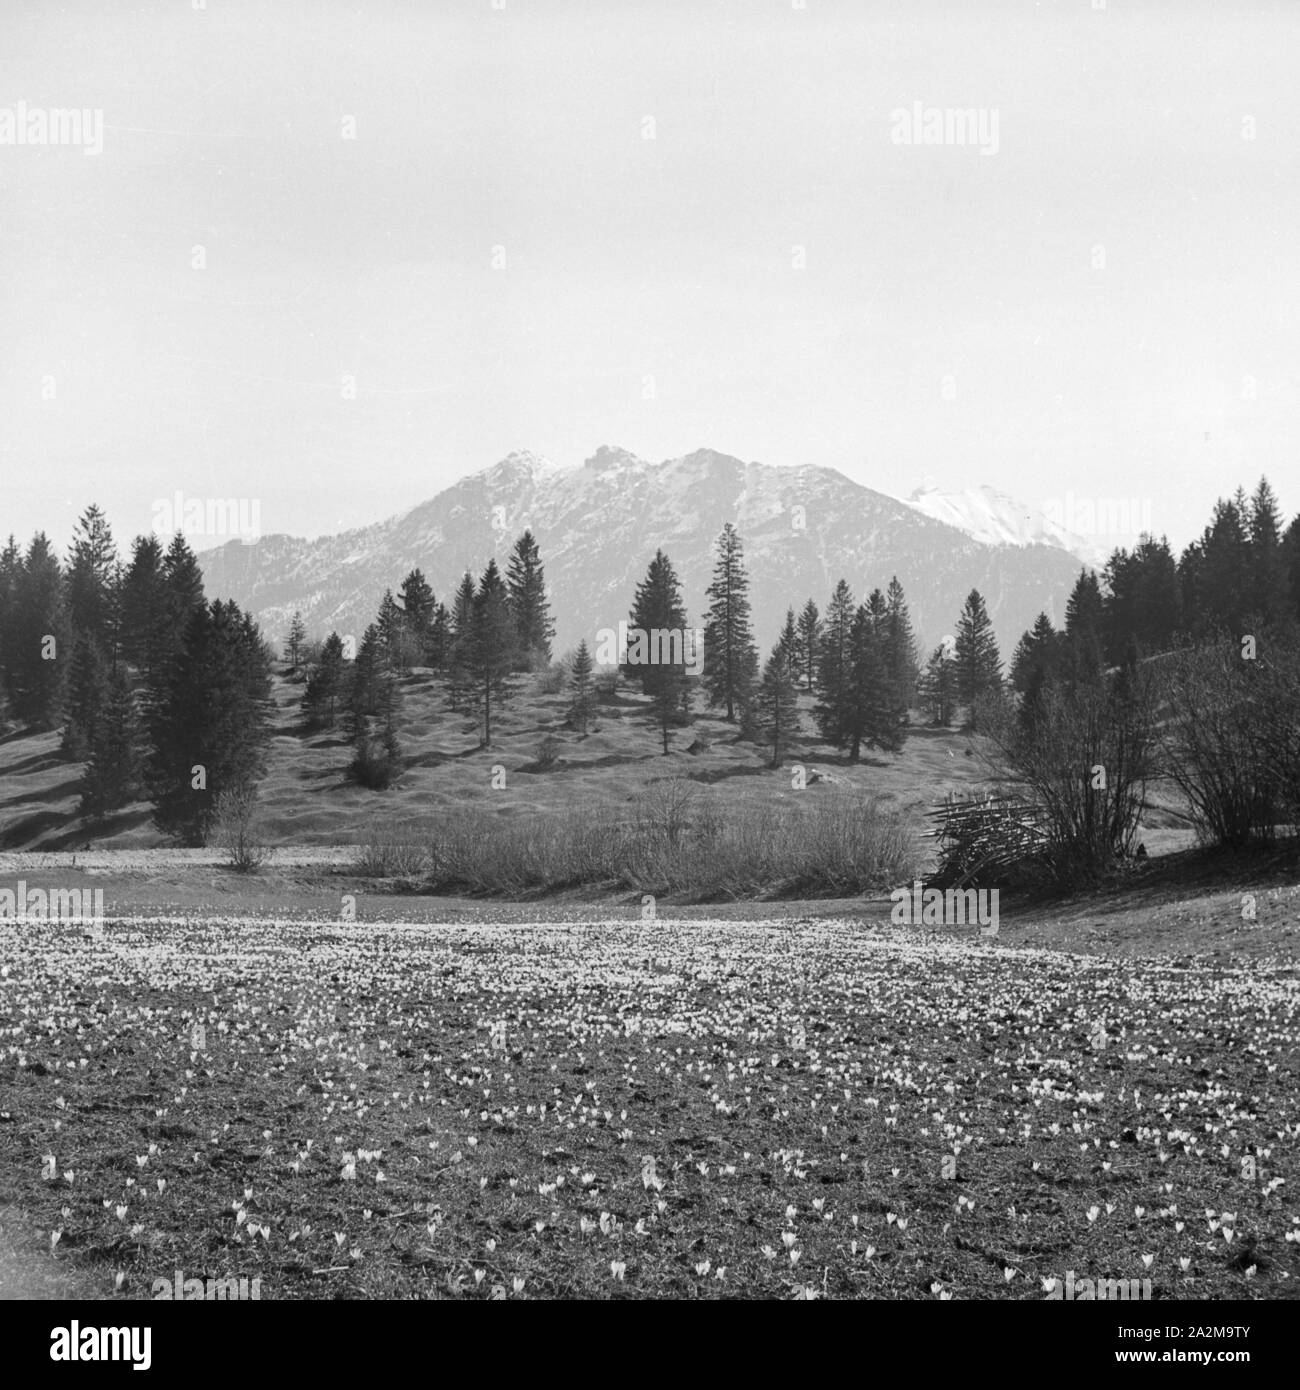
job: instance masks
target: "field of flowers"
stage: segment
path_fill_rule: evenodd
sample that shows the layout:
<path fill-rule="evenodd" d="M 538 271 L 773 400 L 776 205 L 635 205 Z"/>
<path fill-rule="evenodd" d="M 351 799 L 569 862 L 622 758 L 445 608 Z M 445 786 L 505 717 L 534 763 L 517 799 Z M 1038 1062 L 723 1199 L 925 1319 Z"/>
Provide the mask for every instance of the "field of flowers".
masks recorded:
<path fill-rule="evenodd" d="M 74 1267 L 104 1296 L 148 1298 L 158 1277 L 260 1277 L 262 1297 L 811 1297 L 1041 1300 L 1054 1277 L 1150 1278 L 1155 1298 L 1293 1298 L 1300 1294 L 1300 1033 L 1295 969 L 1261 964 L 1238 970 L 1200 960 L 1121 961 L 949 938 L 936 942 L 854 920 L 509 922 L 431 926 L 201 916 L 109 921 L 101 928 L 9 921 L 0 940 L 0 1204 L 39 1233 L 43 1259 Z"/>

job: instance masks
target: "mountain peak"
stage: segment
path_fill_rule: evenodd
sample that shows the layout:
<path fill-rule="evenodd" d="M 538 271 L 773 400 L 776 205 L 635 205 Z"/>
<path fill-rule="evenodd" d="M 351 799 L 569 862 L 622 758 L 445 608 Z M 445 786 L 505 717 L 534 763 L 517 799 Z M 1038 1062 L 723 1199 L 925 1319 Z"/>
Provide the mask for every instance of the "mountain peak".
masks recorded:
<path fill-rule="evenodd" d="M 602 444 L 591 457 L 584 461 L 584 467 L 598 472 L 619 470 L 625 468 L 643 466 L 644 461 L 630 451 L 621 447 Z"/>

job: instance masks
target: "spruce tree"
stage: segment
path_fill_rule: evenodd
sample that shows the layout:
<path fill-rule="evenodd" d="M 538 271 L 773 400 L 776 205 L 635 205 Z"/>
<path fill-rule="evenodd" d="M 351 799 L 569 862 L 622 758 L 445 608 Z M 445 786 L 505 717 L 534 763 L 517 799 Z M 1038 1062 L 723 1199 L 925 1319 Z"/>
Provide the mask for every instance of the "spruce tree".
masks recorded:
<path fill-rule="evenodd" d="M 286 644 L 285 655 L 289 665 L 291 674 L 296 674 L 300 663 L 307 635 L 305 624 L 299 611 L 295 611 L 292 618 Z"/>
<path fill-rule="evenodd" d="M 74 636 L 88 635 L 105 655 L 114 655 L 114 582 L 117 557 L 109 525 L 99 506 L 90 505 L 75 525 L 66 572 L 66 601 L 68 621 Z"/>
<path fill-rule="evenodd" d="M 823 621 L 816 665 L 817 701 L 814 707 L 814 717 L 821 736 L 834 746 L 841 747 L 846 742 L 853 674 L 853 627 L 856 610 L 852 594 L 845 580 L 841 579 L 834 590 Z"/>
<path fill-rule="evenodd" d="M 788 647 L 779 641 L 765 665 L 761 681 L 753 692 L 751 710 L 746 713 L 753 720 L 755 736 L 761 741 L 771 746 L 770 767 L 779 768 L 798 731 L 797 689 Z"/>
<path fill-rule="evenodd" d="M 107 692 L 108 663 L 99 644 L 88 631 L 84 631 L 75 638 L 67 691 L 65 714 L 66 720 L 61 746 L 63 755 L 74 761 L 85 761 L 94 743 L 102 708 Z"/>
<path fill-rule="evenodd" d="M 44 533 L 38 533 L 29 545 L 17 581 L 12 622 L 13 646 L 9 655 L 11 704 L 18 719 L 34 727 L 52 729 L 60 723 L 73 648 L 66 612 L 63 578 L 57 557 Z"/>
<path fill-rule="evenodd" d="M 1102 680 L 1105 672 L 1106 612 L 1099 581 L 1095 571 L 1085 569 L 1081 571 L 1067 603 L 1065 628 L 1062 643 L 1065 675 L 1071 682 L 1097 684 Z"/>
<path fill-rule="evenodd" d="M 302 710 L 307 726 L 312 729 L 331 729 L 335 727 L 347 692 L 347 668 L 342 641 L 336 632 L 331 632 L 322 645 L 319 661 L 308 677 L 302 703 Z"/>
<path fill-rule="evenodd" d="M 493 713 L 512 693 L 511 672 L 517 668 L 517 633 L 507 587 L 493 559 L 488 562 L 474 596 L 469 649 L 469 669 L 472 677 L 481 724 L 481 747 L 491 747 Z"/>
<path fill-rule="evenodd" d="M 174 645 L 164 572 L 164 551 L 158 539 L 152 535 L 141 535 L 133 542 L 131 558 L 123 577 L 121 592 L 122 647 L 125 659 L 136 668 L 146 686 L 154 685 L 159 678 L 168 655 Z"/>
<path fill-rule="evenodd" d="M 787 609 L 786 619 L 773 652 L 779 649 L 785 656 L 787 666 L 792 676 L 802 668 L 800 653 L 798 628 L 794 609 L 791 607 Z"/>
<path fill-rule="evenodd" d="M 195 607 L 159 695 L 147 718 L 152 747 L 147 766 L 147 783 L 157 829 L 187 845 L 204 844 L 223 790 L 250 786 L 262 775 L 271 731 L 272 683 L 267 648 L 255 623 L 233 602 L 219 601 Z"/>
<path fill-rule="evenodd" d="M 522 671 L 545 668 L 550 662 L 554 628 L 545 586 L 544 571 L 537 544 L 530 530 L 526 530 L 515 543 L 508 564 L 506 581 L 510 611 L 514 622 L 515 669 Z"/>
<path fill-rule="evenodd" d="M 398 599 L 402 610 L 405 628 L 410 640 L 412 664 L 432 665 L 433 630 L 438 608 L 434 593 L 419 567 L 408 572 L 399 588 Z"/>
<path fill-rule="evenodd" d="M 1270 628 L 1291 615 L 1290 580 L 1282 547 L 1283 521 L 1276 497 L 1266 478 L 1262 476 L 1249 504 L 1247 515 L 1250 583 L 1249 608 L 1245 617 L 1255 626 Z"/>
<path fill-rule="evenodd" d="M 81 814 L 94 823 L 101 821 L 111 813 L 138 799 L 143 793 L 142 774 L 145 752 L 143 727 L 125 668 L 119 665 L 108 674 L 102 708 L 89 746 L 87 762 L 79 784 Z"/>
<path fill-rule="evenodd" d="M 932 652 L 920 680 L 919 693 L 923 710 L 930 718 L 932 723 L 941 727 L 949 727 L 956 712 L 957 696 L 957 678 L 956 665 L 950 646 L 942 644 Z"/>
<path fill-rule="evenodd" d="M 819 610 L 814 601 L 810 598 L 806 602 L 799 616 L 798 622 L 799 640 L 799 651 L 801 662 L 801 674 L 807 689 L 813 690 L 815 678 L 815 668 L 822 632 Z"/>
<path fill-rule="evenodd" d="M 595 703 L 593 682 L 594 664 L 585 639 L 582 639 L 570 662 L 568 673 L 572 696 L 567 715 L 568 722 L 582 735 L 586 735 Z"/>
<path fill-rule="evenodd" d="M 887 593 L 887 614 L 885 620 L 885 661 L 892 690 L 890 700 L 903 709 L 909 708 L 915 696 L 919 670 L 918 649 L 903 588 L 895 575 L 891 580 Z"/>
<path fill-rule="evenodd" d="M 471 575 L 466 572 L 455 595 L 450 619 L 447 653 L 447 686 L 449 703 L 453 709 L 468 714 L 476 708 L 476 691 L 472 669 L 473 664 L 474 616 L 476 586 Z"/>
<path fill-rule="evenodd" d="M 748 595 L 749 582 L 744 564 L 741 538 L 732 523 L 726 523 L 717 542 L 717 554 L 712 581 L 706 592 L 709 599 L 704 632 L 705 667 L 704 685 L 712 705 L 725 708 L 725 719 L 734 723 L 737 709 L 746 699 L 756 677 L 757 657 L 751 626 L 751 607 Z"/>
<path fill-rule="evenodd" d="M 629 646 L 622 672 L 639 682 L 644 693 L 650 696 L 650 716 L 660 730 L 665 756 L 670 750 L 671 728 L 689 721 L 691 690 L 685 667 L 685 639 L 686 617 L 680 583 L 668 555 L 658 550 L 635 594 L 629 624 Z M 705 639 L 705 671 L 713 659 Z M 679 635 L 679 651 L 674 653 L 670 633 Z M 673 654 L 680 655 L 680 661 L 671 661 Z"/>
<path fill-rule="evenodd" d="M 1001 687 L 1001 662 L 991 624 L 983 598 L 977 590 L 971 590 L 959 620 L 954 654 L 957 670 L 957 698 L 968 707 L 968 715 L 973 727 L 976 721 L 976 703 L 985 695 L 997 693 Z"/>
<path fill-rule="evenodd" d="M 848 746 L 850 761 L 858 761 L 863 743 L 887 751 L 896 751 L 901 748 L 905 737 L 901 722 L 902 711 L 889 669 L 885 616 L 879 608 L 864 603 L 855 610 L 850 630 L 851 651 L 849 677 L 840 717 L 838 746 Z"/>

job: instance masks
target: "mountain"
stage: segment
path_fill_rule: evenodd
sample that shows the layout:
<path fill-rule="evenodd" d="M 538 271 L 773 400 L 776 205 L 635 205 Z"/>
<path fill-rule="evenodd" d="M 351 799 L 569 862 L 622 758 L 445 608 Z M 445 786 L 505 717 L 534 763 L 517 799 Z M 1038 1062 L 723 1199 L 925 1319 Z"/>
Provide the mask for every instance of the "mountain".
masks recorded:
<path fill-rule="evenodd" d="M 926 516 L 955 527 L 985 544 L 1019 546 L 1044 545 L 1062 549 L 1090 567 L 1101 569 L 1109 558 L 1109 551 L 1085 537 L 1067 530 L 1042 513 L 988 485 L 955 493 L 941 493 L 932 486 L 918 488 L 905 501 Z"/>
<path fill-rule="evenodd" d="M 905 590 L 916 631 L 928 650 L 953 629 L 968 592 L 977 587 L 987 602 L 1004 660 L 1042 609 L 1058 621 L 1080 566 L 1077 558 L 1049 544 L 989 544 L 922 510 L 855 483 L 831 468 L 752 464 L 708 449 L 653 465 L 623 449 L 603 446 L 580 467 L 560 468 L 528 452 L 517 452 L 388 521 L 312 541 L 271 534 L 251 543 L 234 541 L 199 555 L 209 595 L 232 597 L 256 616 L 267 636 L 281 643 L 295 609 L 300 610 L 312 635 L 361 633 L 374 616 L 385 588 L 396 590 L 408 570 L 419 565 L 438 597 L 448 601 L 466 568 L 478 575 L 491 555 L 503 564 L 517 535 L 530 527 L 539 544 L 557 628 L 556 655 L 624 619 L 656 548 L 665 549 L 682 580 L 690 622 L 701 625 L 717 536 L 726 521 L 734 522 L 744 540 L 757 638 L 766 656 L 789 607 L 812 597 L 822 609 L 841 575 L 859 600 L 897 575 Z"/>

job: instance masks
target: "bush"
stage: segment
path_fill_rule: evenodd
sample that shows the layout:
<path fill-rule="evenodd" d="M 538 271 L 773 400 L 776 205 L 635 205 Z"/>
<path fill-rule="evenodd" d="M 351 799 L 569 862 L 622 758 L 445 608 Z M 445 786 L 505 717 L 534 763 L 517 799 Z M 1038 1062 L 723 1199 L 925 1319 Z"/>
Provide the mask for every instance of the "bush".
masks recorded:
<path fill-rule="evenodd" d="M 430 865 L 428 848 L 411 839 L 410 833 L 393 824 L 371 826 L 365 840 L 359 848 L 353 866 L 355 873 L 366 877 L 415 879 L 428 872 Z"/>
<path fill-rule="evenodd" d="M 1148 779 L 1156 770 L 1157 734 L 1155 686 L 1150 667 L 1138 666 L 1106 679 L 1069 684 L 1059 681 L 1045 684 L 1029 718 L 1007 704 L 981 704 L 980 724 L 998 750 L 1002 773 L 1024 792 L 1043 830 L 1042 853 L 1059 883 L 1067 886 L 1088 880 L 1108 870 L 1134 848 Z"/>
<path fill-rule="evenodd" d="M 536 680 L 536 689 L 539 694 L 546 695 L 557 695 L 562 691 L 566 677 L 566 669 L 562 663 L 553 663 L 537 674 Z"/>
<path fill-rule="evenodd" d="M 1279 821 L 1295 829 L 1300 776 L 1300 668 L 1295 651 L 1261 638 L 1258 659 L 1246 660 L 1234 640 L 1224 639 L 1214 645 L 1173 655 L 1164 664 L 1169 713 L 1165 742 L 1169 773 L 1187 799 L 1201 840 L 1236 847 L 1272 838 Z"/>
<path fill-rule="evenodd" d="M 553 769 L 563 748 L 563 742 L 552 735 L 546 735 L 539 743 L 536 751 L 534 767 L 540 771 L 548 771 Z"/>
<path fill-rule="evenodd" d="M 242 872 L 254 872 L 270 857 L 272 850 L 267 842 L 258 809 L 255 786 L 241 785 L 223 791 L 217 798 L 212 834 L 218 847 L 225 851 L 232 866 Z"/>
<path fill-rule="evenodd" d="M 704 900 L 775 893 L 820 896 L 854 894 L 910 879 L 918 868 L 912 827 L 905 815 L 849 791 L 818 798 L 803 806 L 726 809 L 723 801 L 680 779 L 663 779 L 637 800 L 632 821 L 618 822 L 604 808 L 586 808 L 559 815 L 510 816 L 480 812 L 459 815 L 438 827 L 431 844 L 429 887 L 511 895 L 592 885 L 660 894 L 676 893 Z"/>
<path fill-rule="evenodd" d="M 398 744 L 395 738 L 366 736 L 358 741 L 355 752 L 348 769 L 349 777 L 361 785 L 373 790 L 387 789 L 401 775 L 403 764 Z"/>
<path fill-rule="evenodd" d="M 595 676 L 593 683 L 598 703 L 613 703 L 617 700 L 620 675 L 617 667 L 600 669 Z"/>

